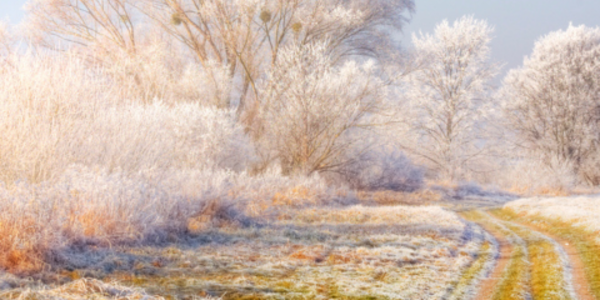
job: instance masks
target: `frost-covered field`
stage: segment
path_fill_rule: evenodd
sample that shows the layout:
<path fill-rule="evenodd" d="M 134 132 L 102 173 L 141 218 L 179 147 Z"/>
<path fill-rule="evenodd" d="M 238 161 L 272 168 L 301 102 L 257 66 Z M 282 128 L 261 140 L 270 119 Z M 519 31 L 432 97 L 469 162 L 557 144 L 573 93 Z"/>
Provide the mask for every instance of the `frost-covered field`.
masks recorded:
<path fill-rule="evenodd" d="M 78 282 L 79 286 L 93 290 L 105 283 L 120 285 L 118 289 L 137 299 L 138 295 L 152 295 L 160 297 L 221 297 L 225 299 L 323 299 L 336 298 L 361 299 L 368 296 L 372 299 L 440 299 L 448 296 L 485 241 L 480 229 L 462 221 L 457 215 L 437 207 L 371 207 L 356 206 L 345 208 L 300 209 L 279 214 L 272 220 L 263 220 L 250 226 L 227 226 L 196 234 L 188 240 L 159 246 L 130 248 L 125 247 L 96 253 L 89 249 L 87 266 L 56 274 L 57 282 L 64 281 L 67 287 L 56 287 L 51 292 L 69 291 L 75 296 L 80 295 L 71 280 L 81 277 L 96 278 L 104 282 L 88 281 Z M 51 291 L 40 292 L 41 287 L 17 281 L 6 281 L 5 286 L 27 285 L 31 293 L 47 294 Z M 11 295 L 16 299 L 22 289 L 12 289 Z M 97 292 L 108 299 L 114 296 Z"/>
<path fill-rule="evenodd" d="M 542 197 L 535 197 L 522 199 L 506 204 L 505 207 L 521 214 L 525 214 L 531 216 L 537 215 L 552 219 L 556 219 L 576 226 L 580 226 L 592 231 L 600 231 L 600 195 L 588 196 L 556 197 L 552 198 Z"/>

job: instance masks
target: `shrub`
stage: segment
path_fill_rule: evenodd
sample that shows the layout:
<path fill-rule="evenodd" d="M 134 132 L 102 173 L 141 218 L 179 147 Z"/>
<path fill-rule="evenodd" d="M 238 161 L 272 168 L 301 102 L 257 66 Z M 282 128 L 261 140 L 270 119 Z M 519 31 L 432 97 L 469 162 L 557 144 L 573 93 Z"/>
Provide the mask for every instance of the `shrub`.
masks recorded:
<path fill-rule="evenodd" d="M 197 103 L 182 103 L 167 105 L 158 101 L 152 104 L 132 103 L 116 100 L 121 86 L 115 85 L 105 77 L 102 69 L 86 69 L 83 62 L 73 57 L 58 57 L 42 54 L 11 57 L 11 67 L 4 68 L 0 75 L 0 125 L 2 129 L 0 143 L 0 180 L 9 183 L 22 179 L 33 183 L 57 179 L 71 164 L 77 164 L 133 173 L 149 169 L 167 170 L 173 168 L 227 168 L 241 171 L 253 157 L 253 147 L 236 121 L 234 111 L 205 107 Z"/>
<path fill-rule="evenodd" d="M 351 153 L 349 159 L 353 161 L 336 173 L 342 180 L 353 188 L 361 190 L 384 190 L 405 191 L 412 192 L 422 187 L 424 180 L 424 172 L 420 167 L 416 166 L 400 151 L 392 147 L 382 147 L 369 150 L 364 153 Z"/>

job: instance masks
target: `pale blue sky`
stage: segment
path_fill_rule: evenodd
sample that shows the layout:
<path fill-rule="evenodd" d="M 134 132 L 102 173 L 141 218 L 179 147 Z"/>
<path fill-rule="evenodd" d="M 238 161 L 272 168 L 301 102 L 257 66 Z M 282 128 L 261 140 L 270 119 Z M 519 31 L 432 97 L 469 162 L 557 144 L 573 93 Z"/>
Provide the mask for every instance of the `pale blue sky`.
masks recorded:
<path fill-rule="evenodd" d="M 451 22 L 464 15 L 474 15 L 475 18 L 484 19 L 495 28 L 494 39 L 492 43 L 492 58 L 497 62 L 505 63 L 503 75 L 508 69 L 521 66 L 524 56 L 531 54 L 535 40 L 552 31 L 567 28 L 570 21 L 575 25 L 584 24 L 591 27 L 600 26 L 600 0 L 415 0 L 416 11 L 410 23 L 404 30 L 405 47 L 409 46 L 412 33 L 422 31 L 426 33 L 431 33 L 437 23 L 445 19 Z"/>
<path fill-rule="evenodd" d="M 411 32 L 432 32 L 435 25 L 444 19 L 448 19 L 450 22 L 464 15 L 473 15 L 479 19 L 486 19 L 496 30 L 494 39 L 492 43 L 492 55 L 494 60 L 506 64 L 504 71 L 521 65 L 524 56 L 530 54 L 534 43 L 538 38 L 552 31 L 566 28 L 571 21 L 574 25 L 600 26 L 600 0 L 416 0 L 416 11 L 410 24 L 405 28 L 404 37 L 405 46 L 409 46 Z M 25 0 L 0 0 L 0 18 L 4 19 L 8 17 L 12 23 L 17 23 L 22 20 L 23 16 L 22 6 L 28 1 Z"/>
<path fill-rule="evenodd" d="M 0 0 L 0 19 L 5 20 L 8 18 L 10 19 L 11 23 L 17 23 L 21 21 L 25 12 L 22 9 L 22 8 L 28 0 Z"/>

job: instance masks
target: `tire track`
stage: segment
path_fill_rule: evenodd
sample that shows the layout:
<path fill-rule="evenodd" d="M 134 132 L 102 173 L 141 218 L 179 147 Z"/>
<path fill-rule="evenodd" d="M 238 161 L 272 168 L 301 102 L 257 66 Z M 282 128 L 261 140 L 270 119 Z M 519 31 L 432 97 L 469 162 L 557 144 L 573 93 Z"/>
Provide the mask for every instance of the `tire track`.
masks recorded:
<path fill-rule="evenodd" d="M 490 276 L 482 280 L 475 299 L 567 299 L 598 300 L 593 297 L 586 279 L 582 262 L 576 250 L 564 240 L 541 232 L 536 228 L 505 219 L 501 214 L 491 214 L 481 210 L 471 211 L 470 220 L 476 222 L 497 239 L 500 246 L 496 264 Z M 514 279 L 523 280 L 521 285 Z M 469 212 L 462 215 L 469 216 Z"/>
<path fill-rule="evenodd" d="M 499 299 L 505 299 L 526 300 L 531 299 L 530 282 L 530 272 L 529 268 L 530 264 L 528 252 L 525 241 L 516 234 L 494 218 L 480 210 L 472 212 L 477 217 L 469 219 L 479 224 L 497 240 L 504 240 L 507 246 L 499 252 L 502 254 L 498 256 L 496 265 L 494 270 L 488 278 L 484 279 L 483 283 L 480 287 L 474 299 L 480 300 Z"/>
<path fill-rule="evenodd" d="M 495 288 L 498 284 L 502 278 L 502 274 L 508 266 L 511 259 L 511 255 L 513 251 L 513 245 L 502 234 L 495 230 L 491 229 L 485 229 L 497 240 L 499 249 L 495 267 L 491 274 L 486 278 L 481 281 L 480 287 L 474 299 L 492 299 L 494 292 Z"/>
<path fill-rule="evenodd" d="M 587 300 L 597 300 L 593 293 L 585 272 L 586 268 L 580 255 L 576 247 L 571 243 L 569 241 L 549 233 L 545 230 L 538 228 L 534 225 L 505 220 L 504 222 L 508 222 L 526 228 L 531 231 L 536 232 L 546 237 L 554 245 L 566 264 L 565 269 L 565 278 L 568 278 L 568 283 L 574 299 Z"/>

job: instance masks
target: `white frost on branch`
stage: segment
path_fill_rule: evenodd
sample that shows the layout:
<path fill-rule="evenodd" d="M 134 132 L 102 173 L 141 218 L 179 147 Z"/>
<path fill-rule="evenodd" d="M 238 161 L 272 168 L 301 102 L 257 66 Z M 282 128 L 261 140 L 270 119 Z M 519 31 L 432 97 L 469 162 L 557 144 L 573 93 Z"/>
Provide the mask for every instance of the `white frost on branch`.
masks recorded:
<path fill-rule="evenodd" d="M 509 72 L 504 81 L 501 93 L 506 120 L 509 128 L 513 129 L 517 138 L 517 145 L 550 167 L 554 161 L 561 161 L 572 166 L 572 171 L 583 181 L 594 184 L 600 183 L 600 174 L 597 170 L 600 165 L 599 157 L 600 129 L 600 28 L 578 27 L 570 25 L 568 29 L 550 33 L 536 42 L 532 55 L 526 58 L 522 67 Z"/>
<path fill-rule="evenodd" d="M 412 35 L 418 69 L 409 75 L 405 95 L 409 99 L 407 119 L 409 130 L 405 147 L 423 158 L 435 170 L 452 179 L 456 179 L 468 166 L 469 161 L 476 157 L 481 150 L 475 147 L 476 135 L 475 127 L 480 121 L 484 111 L 487 83 L 496 75 L 498 67 L 490 62 L 490 43 L 493 30 L 486 22 L 467 16 L 459 19 L 450 25 L 446 20 L 439 24 L 432 35 L 428 34 Z"/>

